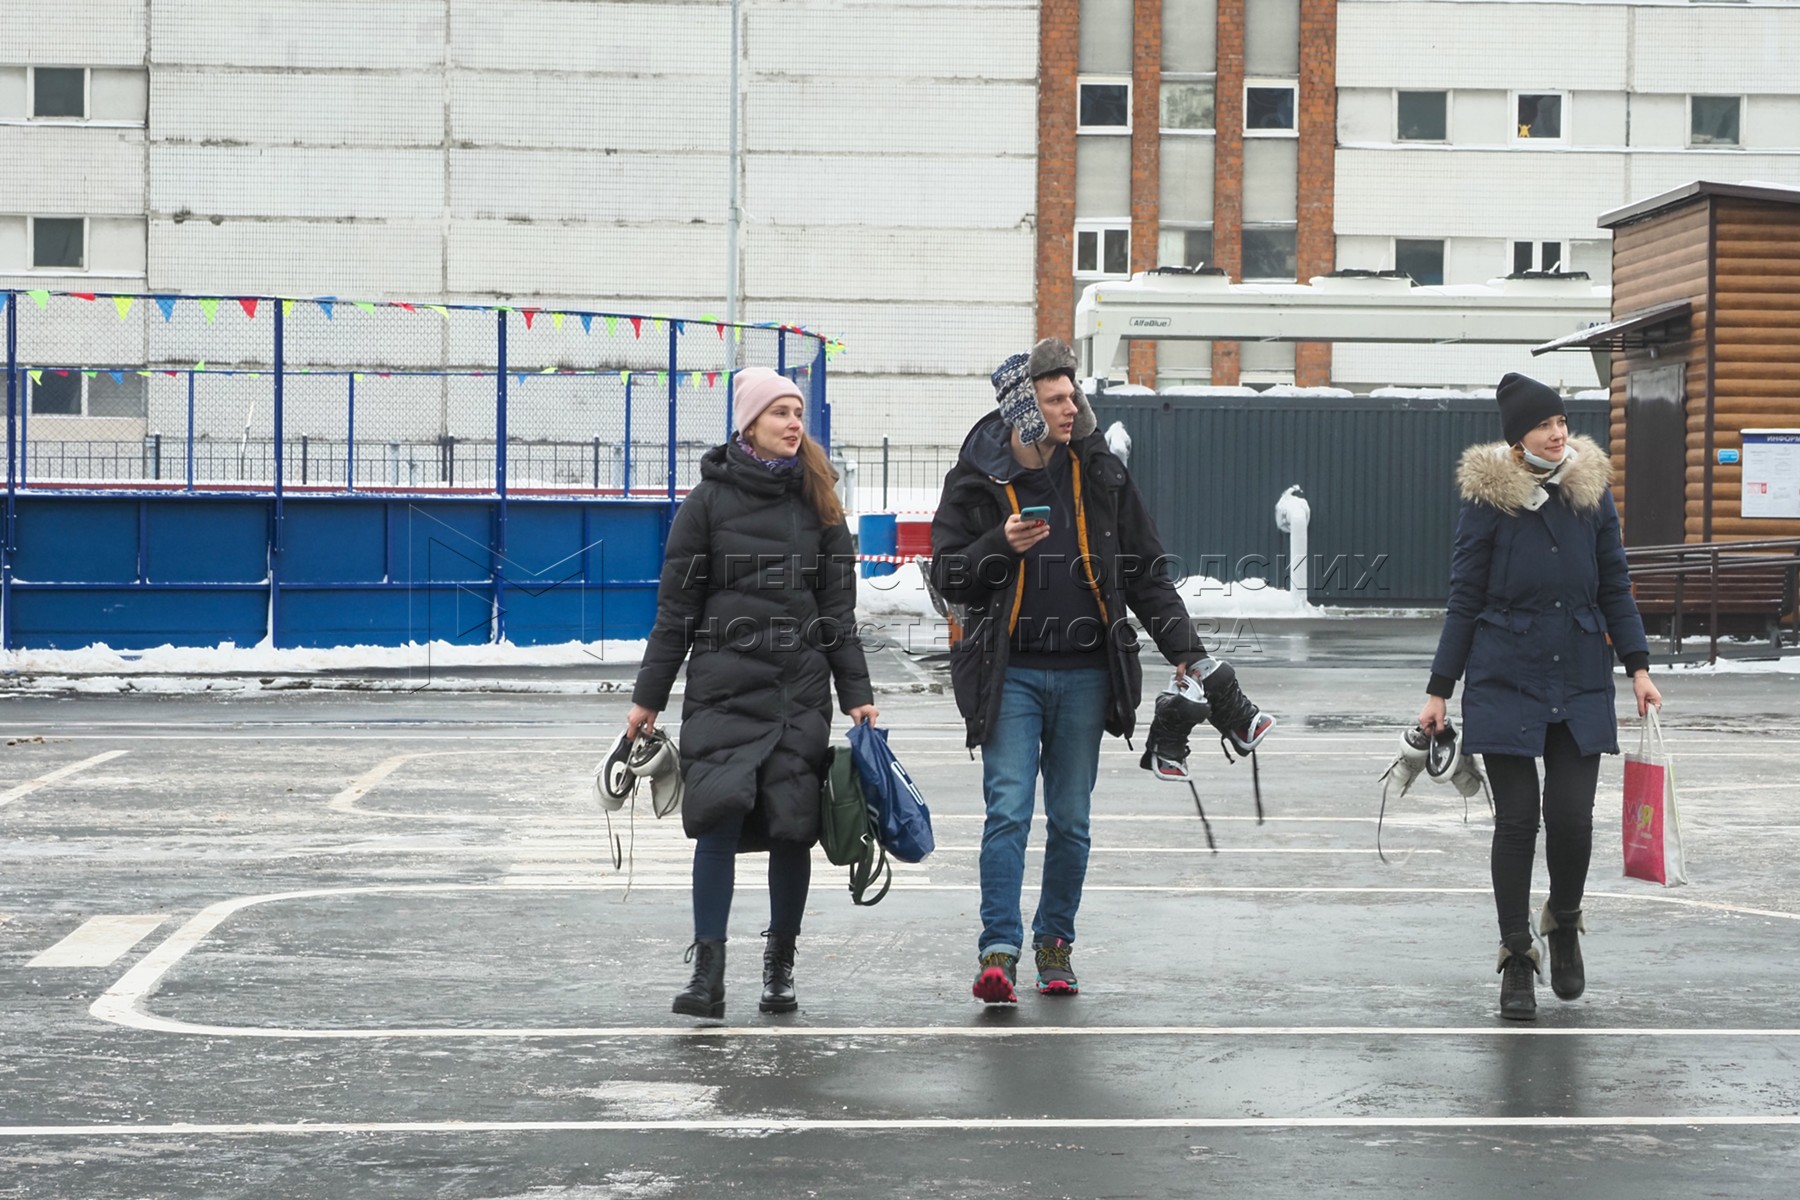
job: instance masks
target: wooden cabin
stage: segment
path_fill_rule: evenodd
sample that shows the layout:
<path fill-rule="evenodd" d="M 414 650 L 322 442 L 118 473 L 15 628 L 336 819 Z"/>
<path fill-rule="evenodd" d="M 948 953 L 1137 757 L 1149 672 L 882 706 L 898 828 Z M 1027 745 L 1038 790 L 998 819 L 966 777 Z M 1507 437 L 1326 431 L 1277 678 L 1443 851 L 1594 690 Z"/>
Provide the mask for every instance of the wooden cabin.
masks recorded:
<path fill-rule="evenodd" d="M 1800 188 L 1699 181 L 1605 214 L 1597 223 L 1613 232 L 1612 321 L 1562 342 L 1592 348 L 1611 391 L 1611 451 L 1616 471 L 1614 487 L 1627 547 L 1800 537 L 1800 494 L 1789 468 L 1800 448 L 1782 449 L 1783 438 L 1753 435 L 1747 448 L 1743 430 L 1800 430 Z M 1754 491 L 1746 513 L 1745 468 L 1748 454 Z"/>

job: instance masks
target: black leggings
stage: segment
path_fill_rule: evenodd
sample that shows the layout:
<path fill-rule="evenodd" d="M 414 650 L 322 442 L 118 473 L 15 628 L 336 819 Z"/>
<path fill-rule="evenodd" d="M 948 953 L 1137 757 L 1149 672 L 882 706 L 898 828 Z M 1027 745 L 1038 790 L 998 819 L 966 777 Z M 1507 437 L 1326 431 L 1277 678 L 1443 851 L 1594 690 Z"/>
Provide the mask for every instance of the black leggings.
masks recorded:
<path fill-rule="evenodd" d="M 1593 811 L 1600 755 L 1582 755 L 1566 724 L 1549 725 L 1543 757 L 1544 775 L 1541 803 L 1550 886 L 1549 903 L 1552 912 L 1570 913 L 1581 907 L 1592 847 Z M 1540 796 L 1536 760 L 1528 756 L 1489 754 L 1483 756 L 1493 793 L 1496 813 L 1491 855 L 1491 874 L 1501 938 L 1529 933 L 1531 877 L 1539 822 Z"/>
<path fill-rule="evenodd" d="M 735 865 L 742 828 L 742 818 L 697 839 L 693 858 L 692 886 L 695 938 L 725 941 L 735 882 Z M 771 915 L 768 930 L 771 934 L 798 936 L 809 889 L 812 860 L 810 847 L 796 842 L 772 841 L 769 857 L 768 882 Z"/>

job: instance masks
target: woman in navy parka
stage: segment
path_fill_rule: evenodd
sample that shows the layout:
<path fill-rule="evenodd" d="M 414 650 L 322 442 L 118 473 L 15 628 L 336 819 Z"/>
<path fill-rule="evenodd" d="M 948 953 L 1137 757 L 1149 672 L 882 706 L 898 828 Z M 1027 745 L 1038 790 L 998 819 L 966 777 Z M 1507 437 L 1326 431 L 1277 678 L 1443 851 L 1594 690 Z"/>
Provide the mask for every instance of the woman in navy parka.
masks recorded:
<path fill-rule="evenodd" d="M 1544 764 L 1541 804 L 1551 891 L 1538 922 L 1549 946 L 1552 988 L 1561 999 L 1576 999 L 1585 987 L 1578 935 L 1592 840 L 1592 816 L 1600 754 L 1618 752 L 1613 676 L 1615 652 L 1631 677 L 1639 716 L 1662 700 L 1650 677 L 1644 625 L 1632 597 L 1606 453 L 1590 439 L 1569 434 L 1561 395 L 1535 380 L 1509 373 L 1497 389 L 1506 442 L 1473 446 L 1464 453 L 1457 473 L 1462 502 L 1455 535 L 1449 603 L 1419 725 L 1429 733 L 1442 729 L 1455 682 L 1464 679 L 1461 750 L 1483 754 L 1496 809 L 1491 871 L 1500 932 L 1501 1016 L 1517 1020 L 1535 1017 L 1534 977 L 1542 967 L 1530 930 L 1530 886 L 1540 807 L 1537 758 Z"/>

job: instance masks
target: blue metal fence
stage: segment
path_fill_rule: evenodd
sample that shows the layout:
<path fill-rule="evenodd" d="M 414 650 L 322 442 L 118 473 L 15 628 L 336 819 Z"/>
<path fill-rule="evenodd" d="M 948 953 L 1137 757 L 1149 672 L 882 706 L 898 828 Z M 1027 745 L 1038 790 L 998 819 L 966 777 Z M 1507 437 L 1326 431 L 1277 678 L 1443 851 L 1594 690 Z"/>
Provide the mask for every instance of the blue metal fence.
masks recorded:
<path fill-rule="evenodd" d="M 673 507 L 698 478 L 699 455 L 728 436 L 734 371 L 753 364 L 781 369 L 807 393 L 809 430 L 829 447 L 828 341 L 799 328 L 532 307 L 0 290 L 6 337 L 7 479 L 4 539 L 0 539 L 0 647 L 268 643 L 278 646 L 508 641 L 519 644 L 642 637 L 653 617 L 656 570 Z"/>

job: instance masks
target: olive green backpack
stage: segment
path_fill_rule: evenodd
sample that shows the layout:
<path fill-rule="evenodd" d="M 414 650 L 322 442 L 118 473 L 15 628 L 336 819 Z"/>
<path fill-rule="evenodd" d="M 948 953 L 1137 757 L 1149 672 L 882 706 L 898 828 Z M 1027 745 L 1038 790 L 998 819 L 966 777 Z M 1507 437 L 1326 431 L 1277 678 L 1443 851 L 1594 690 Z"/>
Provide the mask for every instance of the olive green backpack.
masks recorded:
<path fill-rule="evenodd" d="M 833 747 L 831 761 L 821 786 L 821 843 L 831 864 L 849 867 L 848 885 L 854 904 L 871 907 L 886 895 L 891 884 L 891 868 L 887 862 L 885 850 L 878 843 L 865 802 L 850 747 Z M 868 892 L 878 880 L 881 888 L 870 897 Z"/>

